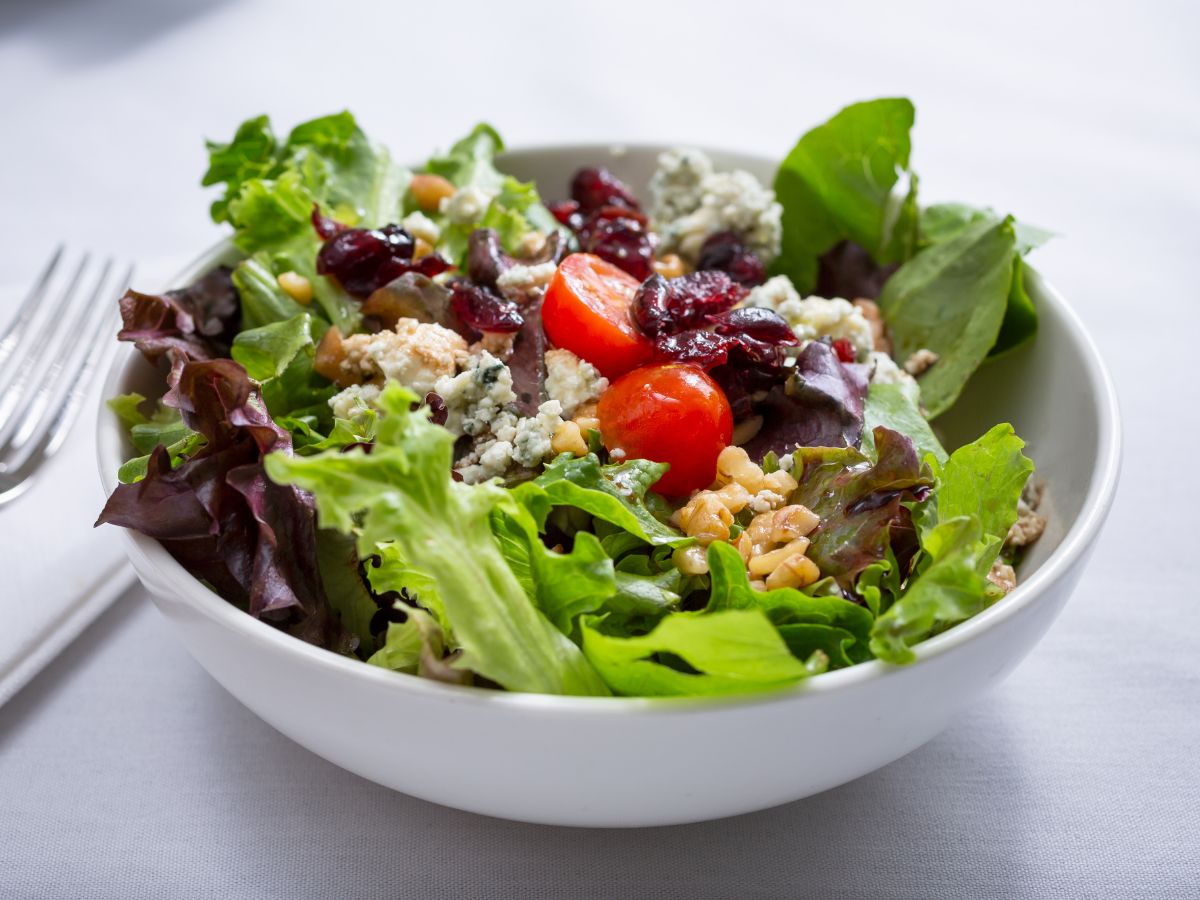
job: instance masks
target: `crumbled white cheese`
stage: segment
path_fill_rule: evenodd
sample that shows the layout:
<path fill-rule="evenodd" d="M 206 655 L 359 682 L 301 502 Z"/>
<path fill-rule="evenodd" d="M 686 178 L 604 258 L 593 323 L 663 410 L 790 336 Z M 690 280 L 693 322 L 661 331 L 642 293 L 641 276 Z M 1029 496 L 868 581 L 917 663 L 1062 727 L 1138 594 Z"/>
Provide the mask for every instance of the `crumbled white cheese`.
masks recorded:
<path fill-rule="evenodd" d="M 780 494 L 770 490 L 765 489 L 753 495 L 749 500 L 748 505 L 752 512 L 759 514 L 777 509 L 784 504 L 785 498 Z"/>
<path fill-rule="evenodd" d="M 896 363 L 888 353 L 878 352 L 872 352 L 867 355 L 867 364 L 871 366 L 870 383 L 895 384 L 900 386 L 907 397 L 915 404 L 919 404 L 920 396 L 920 389 L 916 380 Z"/>
<path fill-rule="evenodd" d="M 421 395 L 433 389 L 436 380 L 455 373 L 455 354 L 466 350 L 466 341 L 456 333 L 436 324 L 419 322 L 410 318 L 400 318 L 393 329 L 371 334 L 352 335 L 344 339 L 345 358 L 342 363 L 343 370 L 349 374 L 374 380 L 394 380 Z"/>
<path fill-rule="evenodd" d="M 345 388 L 329 399 L 328 403 L 335 417 L 343 419 L 351 419 L 357 414 L 373 407 L 381 392 L 379 385 L 369 384 L 354 384 Z"/>
<path fill-rule="evenodd" d="M 834 340 L 845 339 L 853 343 L 860 361 L 875 349 L 871 326 L 860 308 L 842 298 L 825 298 L 813 296 L 802 299 L 787 276 L 779 275 L 752 289 L 745 301 L 746 305 L 772 309 L 788 322 L 799 339 L 805 341 L 828 337 Z"/>
<path fill-rule="evenodd" d="M 765 262 L 770 262 L 780 251 L 782 206 L 776 201 L 773 191 L 763 187 L 755 177 L 746 171 L 716 172 L 710 159 L 699 150 L 672 150 L 660 155 L 658 168 L 650 182 L 652 201 L 651 214 L 653 226 L 663 240 L 663 251 L 674 251 L 694 263 L 706 238 L 714 232 L 732 230 Z"/>
<path fill-rule="evenodd" d="M 545 352 L 546 379 L 545 387 L 548 397 L 559 402 L 562 407 L 562 415 L 569 419 L 579 406 L 598 399 L 610 383 L 592 364 L 581 359 L 569 350 L 561 349 L 552 349 Z"/>
<path fill-rule="evenodd" d="M 541 404 L 537 415 L 530 417 L 519 417 L 506 410 L 499 413 L 491 422 L 491 435 L 480 441 L 471 453 L 459 463 L 457 470 L 466 483 L 476 483 L 494 477 L 504 477 L 513 466 L 536 467 L 552 454 L 552 436 L 563 422 L 560 403 L 552 400 Z"/>
<path fill-rule="evenodd" d="M 493 423 L 505 405 L 516 400 L 511 369 L 485 349 L 464 359 L 461 372 L 440 377 L 432 389 L 441 396 L 447 407 L 447 428 L 456 434 L 480 435 L 490 430 L 494 432 Z"/>
<path fill-rule="evenodd" d="M 458 189 L 452 196 L 443 198 L 439 205 L 439 212 L 447 216 L 450 222 L 456 224 L 473 224 L 481 220 L 494 195 L 478 187 L 469 186 Z"/>
<path fill-rule="evenodd" d="M 557 266 L 553 261 L 539 264 L 531 265 L 516 264 L 500 274 L 497 280 L 497 286 L 504 295 L 508 296 L 525 294 L 535 289 L 540 289 L 548 285 L 556 272 Z"/>
<path fill-rule="evenodd" d="M 409 232 L 413 237 L 421 239 L 431 245 L 436 245 L 440 237 L 440 228 L 433 220 L 420 211 L 415 211 L 404 217 L 401 223 L 403 228 Z"/>
<path fill-rule="evenodd" d="M 519 419 L 513 454 L 514 461 L 521 466 L 535 467 L 552 454 L 551 442 L 554 433 L 563 422 L 561 405 L 554 399 L 540 405 L 537 416 Z"/>

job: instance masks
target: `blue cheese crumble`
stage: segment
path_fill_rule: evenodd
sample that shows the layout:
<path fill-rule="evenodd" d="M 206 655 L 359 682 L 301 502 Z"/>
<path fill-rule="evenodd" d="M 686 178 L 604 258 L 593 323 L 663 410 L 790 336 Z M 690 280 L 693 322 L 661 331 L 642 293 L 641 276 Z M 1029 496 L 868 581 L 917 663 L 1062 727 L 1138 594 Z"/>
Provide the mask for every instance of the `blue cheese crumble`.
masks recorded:
<path fill-rule="evenodd" d="M 694 264 L 706 238 L 715 232 L 729 230 L 738 234 L 742 241 L 767 264 L 780 253 L 782 208 L 772 192 L 747 171 L 717 172 L 708 156 L 695 149 L 677 149 L 660 154 L 657 169 L 650 183 L 652 225 L 663 241 L 663 250 L 675 252 Z"/>
<path fill-rule="evenodd" d="M 862 361 L 875 350 L 872 328 L 861 309 L 844 299 L 812 296 L 802 299 L 786 275 L 772 277 L 763 285 L 752 288 L 744 305 L 762 307 L 774 310 L 785 320 L 802 342 L 828 336 L 832 340 L 847 339 L 854 346 L 858 360 Z"/>
<path fill-rule="evenodd" d="M 609 381 L 590 363 L 581 359 L 569 350 L 561 349 L 552 349 L 545 352 L 546 379 L 545 387 L 548 397 L 561 405 L 561 415 L 569 419 L 581 405 L 597 400 L 608 387 Z"/>

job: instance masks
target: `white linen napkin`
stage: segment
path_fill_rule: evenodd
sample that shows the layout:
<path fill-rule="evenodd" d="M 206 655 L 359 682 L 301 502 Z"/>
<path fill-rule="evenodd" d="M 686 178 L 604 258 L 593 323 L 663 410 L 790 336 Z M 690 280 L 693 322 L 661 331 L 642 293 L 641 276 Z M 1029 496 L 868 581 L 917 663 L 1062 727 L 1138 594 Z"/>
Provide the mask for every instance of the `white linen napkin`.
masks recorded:
<path fill-rule="evenodd" d="M 92 527 L 105 499 L 97 470 L 95 437 L 102 379 L 97 378 L 69 435 L 59 452 L 36 474 L 31 487 L 16 500 L 0 508 L 0 561 L 4 567 L 0 592 L 0 706 L 8 700 L 88 626 L 120 594 L 133 583 L 134 576 L 124 553 L 116 526 Z M 0 286 L 0 327 L 11 317 L 25 293 L 26 285 Z M 165 282 L 160 273 L 172 270 L 157 264 L 136 281 L 141 290 L 156 289 Z"/>

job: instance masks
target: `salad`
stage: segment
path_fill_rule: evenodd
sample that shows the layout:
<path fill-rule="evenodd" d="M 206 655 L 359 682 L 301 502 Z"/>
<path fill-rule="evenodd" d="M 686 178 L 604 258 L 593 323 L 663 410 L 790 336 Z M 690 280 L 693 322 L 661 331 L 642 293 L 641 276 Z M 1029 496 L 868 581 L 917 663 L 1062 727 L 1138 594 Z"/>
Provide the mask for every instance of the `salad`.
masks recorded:
<path fill-rule="evenodd" d="M 699 695 L 770 690 L 873 658 L 904 665 L 916 643 L 978 613 L 1016 586 L 1014 563 L 1045 526 L 1022 440 L 1004 423 L 949 453 L 931 420 L 950 408 L 977 367 L 1035 337 L 1038 312 L 1024 288 L 1025 255 L 1050 235 L 992 210 L 957 204 L 920 205 L 910 159 L 911 102 L 883 99 L 852 105 L 801 137 L 767 187 L 745 171 L 723 171 L 696 149 L 666 151 L 642 195 L 601 166 L 580 169 L 569 185 L 520 182 L 497 165 L 502 139 L 484 124 L 413 172 L 397 163 L 346 112 L 302 123 L 280 139 L 265 116 L 245 121 L 227 143 L 211 142 L 204 184 L 221 186 L 210 214 L 230 227 L 238 258 L 181 290 L 121 297 L 121 334 L 164 373 L 163 396 L 122 395 L 109 401 L 135 449 L 99 519 L 153 536 L 192 574 L 230 603 L 293 636 L 368 664 L 441 681 L 515 691 L 586 695 Z"/>

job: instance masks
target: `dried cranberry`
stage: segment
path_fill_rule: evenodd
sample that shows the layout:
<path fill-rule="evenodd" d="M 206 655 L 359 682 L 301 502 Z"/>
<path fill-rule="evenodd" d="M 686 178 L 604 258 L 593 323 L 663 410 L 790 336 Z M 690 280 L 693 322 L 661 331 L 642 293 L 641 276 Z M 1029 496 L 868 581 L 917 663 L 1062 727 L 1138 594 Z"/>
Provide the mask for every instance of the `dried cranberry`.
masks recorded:
<path fill-rule="evenodd" d="M 638 209 L 639 205 L 629 188 L 608 170 L 602 167 L 580 169 L 573 178 L 571 186 L 571 194 L 573 199 L 586 213 L 604 206 L 620 206 L 632 209 Z"/>
<path fill-rule="evenodd" d="M 424 403 L 430 410 L 430 421 L 438 425 L 445 425 L 448 418 L 448 411 L 444 399 L 437 392 L 429 391 L 424 398 Z"/>
<path fill-rule="evenodd" d="M 602 224 L 591 230 L 587 241 L 583 244 L 585 250 L 616 266 L 639 280 L 644 280 L 653 274 L 654 245 L 649 234 L 641 230 L 630 227 L 626 224 L 628 220 L 604 220 Z"/>
<path fill-rule="evenodd" d="M 725 312 L 744 298 L 746 291 L 722 272 L 697 272 L 668 281 L 656 275 L 646 280 L 633 300 L 633 316 L 640 328 L 650 336 L 677 331 L 703 323 Z"/>
<path fill-rule="evenodd" d="M 794 345 L 798 343 L 796 335 L 784 319 L 775 311 L 759 307 L 746 307 L 730 310 L 712 318 L 717 332 L 726 335 L 745 335 L 759 341 L 773 345 Z"/>
<path fill-rule="evenodd" d="M 548 207 L 558 222 L 574 231 L 578 231 L 583 225 L 585 217 L 580 210 L 580 206 L 575 200 L 568 200 Z"/>
<path fill-rule="evenodd" d="M 707 370 L 724 364 L 728 359 L 730 351 L 737 343 L 736 339 L 702 329 L 691 329 L 660 336 L 655 340 L 655 354 L 658 359 L 695 365 Z"/>
<path fill-rule="evenodd" d="M 857 356 L 856 350 L 851 342 L 847 339 L 837 339 L 832 342 L 832 346 L 839 360 L 844 363 L 855 363 Z"/>
<path fill-rule="evenodd" d="M 336 232 L 325 241 L 317 256 L 317 273 L 324 275 L 331 275 L 353 296 L 364 298 L 406 272 L 413 271 L 431 277 L 447 270 L 450 266 L 446 260 L 434 253 L 412 262 L 416 242 L 406 230 L 397 225 L 390 224 L 378 229 L 344 229 Z"/>
<path fill-rule="evenodd" d="M 461 279 L 452 284 L 451 309 L 464 324 L 478 331 L 510 333 L 520 330 L 524 320 L 516 304 L 485 287 Z"/>
<path fill-rule="evenodd" d="M 755 254 L 746 247 L 737 234 L 731 231 L 722 231 L 713 234 L 707 238 L 702 247 L 698 259 L 697 268 L 701 270 L 718 270 L 729 274 L 732 279 L 742 285 L 751 286 L 762 284 L 766 279 L 766 272 L 764 264 Z"/>
<path fill-rule="evenodd" d="M 347 226 L 331 218 L 322 215 L 318 205 L 314 203 L 311 215 L 311 222 L 318 235 L 322 240 L 326 240 L 339 232 L 347 229 Z"/>

